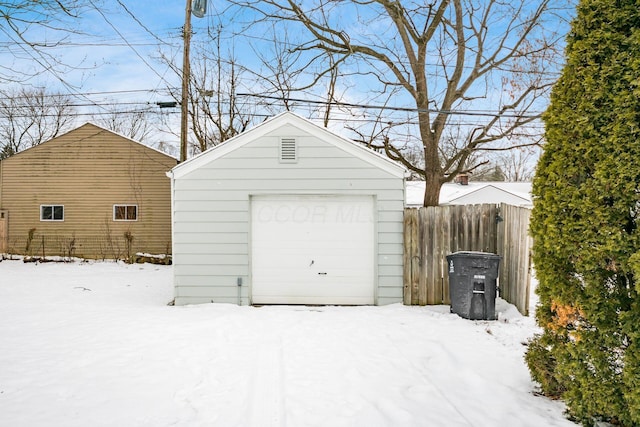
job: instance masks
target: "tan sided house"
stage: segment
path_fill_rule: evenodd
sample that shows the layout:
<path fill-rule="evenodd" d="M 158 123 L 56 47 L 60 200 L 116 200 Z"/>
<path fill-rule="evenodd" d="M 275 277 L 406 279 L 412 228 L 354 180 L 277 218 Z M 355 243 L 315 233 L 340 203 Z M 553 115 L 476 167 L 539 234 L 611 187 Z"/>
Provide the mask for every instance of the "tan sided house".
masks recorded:
<path fill-rule="evenodd" d="M 88 123 L 56 138 L 0 161 L 0 253 L 7 253 L 42 256 L 63 255 L 90 258 L 127 258 L 138 252 L 157 254 L 169 254 L 171 249 L 171 208 L 170 181 L 165 174 L 177 164 L 177 160 L 168 155 L 93 124 Z"/>

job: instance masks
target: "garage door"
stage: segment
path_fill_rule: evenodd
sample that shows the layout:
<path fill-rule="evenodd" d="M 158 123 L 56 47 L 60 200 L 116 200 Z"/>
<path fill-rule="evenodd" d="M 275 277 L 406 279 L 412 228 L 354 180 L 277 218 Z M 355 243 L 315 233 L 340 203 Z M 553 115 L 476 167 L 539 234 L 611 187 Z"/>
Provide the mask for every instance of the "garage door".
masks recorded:
<path fill-rule="evenodd" d="M 252 197 L 252 236 L 251 240 L 252 260 L 252 304 L 374 304 L 374 281 L 374 197 L 296 196 Z"/>

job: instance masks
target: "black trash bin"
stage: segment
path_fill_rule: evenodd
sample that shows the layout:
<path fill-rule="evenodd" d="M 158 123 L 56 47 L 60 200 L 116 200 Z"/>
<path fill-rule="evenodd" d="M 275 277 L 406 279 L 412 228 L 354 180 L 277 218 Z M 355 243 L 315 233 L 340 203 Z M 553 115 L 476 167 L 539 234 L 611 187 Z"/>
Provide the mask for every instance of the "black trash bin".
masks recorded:
<path fill-rule="evenodd" d="M 492 253 L 462 251 L 451 254 L 446 257 L 448 265 L 449 277 L 449 291 L 451 303 L 451 312 L 455 313 L 464 318 L 474 320 L 496 320 L 495 303 L 497 292 L 497 281 L 500 256 Z"/>

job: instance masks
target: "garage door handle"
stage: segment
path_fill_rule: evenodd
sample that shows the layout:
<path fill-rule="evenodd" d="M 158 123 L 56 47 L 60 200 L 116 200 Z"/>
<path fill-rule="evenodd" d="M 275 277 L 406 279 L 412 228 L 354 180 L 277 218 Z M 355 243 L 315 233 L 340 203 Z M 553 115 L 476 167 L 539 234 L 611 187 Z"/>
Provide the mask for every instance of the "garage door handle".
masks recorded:
<path fill-rule="evenodd" d="M 325 272 L 319 272 L 318 275 L 327 275 L 327 273 Z"/>

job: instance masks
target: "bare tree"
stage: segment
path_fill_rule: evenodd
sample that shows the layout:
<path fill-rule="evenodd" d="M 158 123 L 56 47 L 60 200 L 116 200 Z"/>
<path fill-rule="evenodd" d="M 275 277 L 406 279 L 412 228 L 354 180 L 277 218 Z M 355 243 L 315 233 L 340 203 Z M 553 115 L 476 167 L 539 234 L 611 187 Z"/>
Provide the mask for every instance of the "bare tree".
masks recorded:
<path fill-rule="evenodd" d="M 0 91 L 0 143 L 1 149 L 0 158 L 5 158 L 53 138 L 70 129 L 73 123 L 74 108 L 71 104 L 70 96 L 58 94 L 47 94 L 44 88 L 32 89 L 24 87 L 17 90 L 6 90 Z"/>
<path fill-rule="evenodd" d="M 469 179 L 473 181 L 495 181 L 522 182 L 531 181 L 535 173 L 535 169 L 541 148 L 532 146 L 525 146 L 508 150 L 500 151 L 487 155 L 481 153 L 483 161 L 476 154 L 470 158 L 469 162 L 480 165 L 469 175 Z"/>
<path fill-rule="evenodd" d="M 539 155 L 540 149 L 536 147 L 525 147 L 500 154 L 496 162 L 500 167 L 504 174 L 507 181 L 517 182 L 520 181 L 530 181 L 533 179 L 535 172 L 535 168 Z"/>
<path fill-rule="evenodd" d="M 491 163 L 477 170 L 468 178 L 473 181 L 490 182 L 500 182 L 505 181 L 506 177 L 502 169 L 499 165 Z"/>
<path fill-rule="evenodd" d="M 100 115 L 95 115 L 92 120 L 97 124 L 105 128 L 134 140 L 147 143 L 148 138 L 152 135 L 154 129 L 149 116 L 150 111 L 146 110 L 140 110 L 124 111 L 116 107 L 107 112 L 101 112 Z"/>
<path fill-rule="evenodd" d="M 441 184 L 453 180 L 457 174 L 473 171 L 479 165 L 469 162 L 474 153 L 484 150 L 505 150 L 513 147 L 503 142 L 507 137 L 518 134 L 532 136 L 527 127 L 538 120 L 557 74 L 544 72 L 556 66 L 555 61 L 561 56 L 559 15 L 567 13 L 561 1 L 543 0 L 440 0 L 429 3 L 415 0 L 315 0 L 301 3 L 295 0 L 234 0 L 235 4 L 258 13 L 253 25 L 276 21 L 287 27 L 290 35 L 296 27 L 301 37 L 295 50 L 304 53 L 303 60 L 326 64 L 324 74 L 335 66 L 321 57 L 333 56 L 338 64 L 346 64 L 358 72 L 369 93 L 376 90 L 383 100 L 393 91 L 397 91 L 392 111 L 412 111 L 417 145 L 422 153 L 423 164 L 415 164 L 406 141 L 397 144 L 393 137 L 383 138 L 381 146 L 389 157 L 399 162 L 426 181 L 424 206 L 438 205 Z M 452 125 L 459 128 L 460 138 L 446 150 L 441 148 Z M 521 145 L 534 145 L 540 142 L 538 134 Z"/>
<path fill-rule="evenodd" d="M 248 93 L 240 95 L 261 98 L 261 106 L 270 111 L 275 107 L 283 107 L 287 111 L 291 111 L 304 104 L 313 104 L 310 115 L 319 117 L 322 121 L 324 127 L 328 127 L 334 110 L 349 112 L 349 108 L 340 105 L 340 98 L 346 89 L 338 87 L 338 78 L 347 74 L 339 70 L 340 62 L 331 54 L 326 55 L 327 66 L 319 69 L 314 62 L 314 58 L 310 60 L 304 57 L 304 52 L 297 49 L 291 49 L 292 43 L 286 29 L 277 28 L 277 23 L 273 24 L 267 37 L 269 46 L 266 50 L 263 44 L 251 45 L 255 57 L 260 61 L 260 66 L 255 69 L 246 67 L 245 71 L 253 76 L 258 84 L 263 90 L 259 95 Z M 308 92 L 313 91 L 314 101 L 295 99 L 295 94 Z"/>
<path fill-rule="evenodd" d="M 282 105 L 286 111 L 291 111 L 295 106 L 296 102 L 293 98 L 295 93 L 310 87 L 315 82 L 305 83 L 300 81 L 306 68 L 304 65 L 299 64 L 301 53 L 287 49 L 290 44 L 287 30 L 278 31 L 275 23 L 270 29 L 269 38 L 269 48 L 264 50 L 264 46 L 250 44 L 253 53 L 260 63 L 260 68 L 256 70 L 247 67 L 247 72 L 253 75 L 263 89 L 262 94 L 266 96 L 263 103 L 268 110 L 271 104 Z M 252 95 L 249 93 L 240 95 Z M 267 100 L 276 101 L 271 103 Z"/>
<path fill-rule="evenodd" d="M 61 58 L 51 49 L 63 45 L 70 34 L 81 32 L 74 26 L 83 9 L 91 0 L 24 0 L 20 1 L 0 1 L 0 32 L 4 41 L 3 48 L 8 53 L 17 59 L 27 59 L 33 65 L 28 69 L 19 70 L 16 74 L 13 64 L 7 63 L 0 64 L 0 81 L 9 82 L 24 82 L 34 77 L 46 72 L 53 74 L 57 79 L 64 83 L 64 72 L 70 67 L 78 67 L 80 64 L 65 64 Z"/>
<path fill-rule="evenodd" d="M 245 130 L 253 122 L 258 119 L 253 109 L 242 105 L 237 96 L 238 92 L 244 91 L 244 68 L 238 65 L 232 51 L 223 55 L 218 29 L 210 38 L 211 43 L 194 47 L 192 51 L 189 80 L 188 115 L 190 124 L 188 145 L 192 154 L 200 153 L 229 139 Z M 181 67 L 170 57 L 164 55 L 160 58 L 165 64 L 169 65 L 176 74 L 181 75 L 182 71 Z M 167 88 L 177 103 L 181 96 L 176 88 Z"/>

